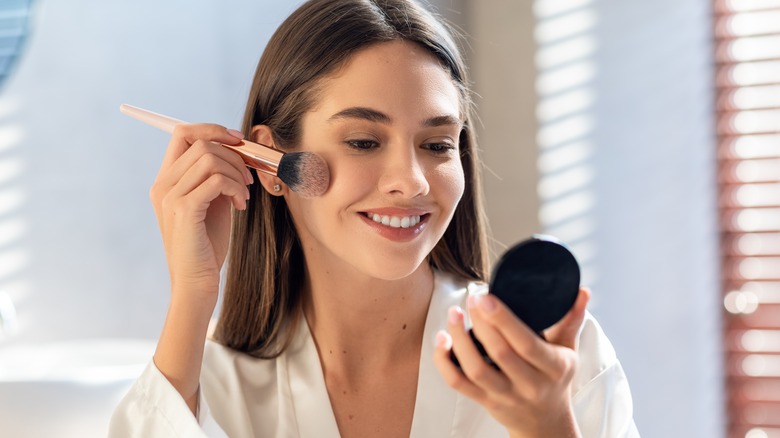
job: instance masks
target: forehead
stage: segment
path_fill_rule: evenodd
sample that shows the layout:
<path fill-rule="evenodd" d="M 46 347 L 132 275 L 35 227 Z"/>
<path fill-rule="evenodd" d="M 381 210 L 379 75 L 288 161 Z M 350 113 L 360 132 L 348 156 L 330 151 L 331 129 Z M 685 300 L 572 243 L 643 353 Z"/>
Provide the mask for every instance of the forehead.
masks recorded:
<path fill-rule="evenodd" d="M 323 78 L 319 85 L 317 110 L 333 110 L 327 107 L 366 106 L 393 112 L 408 112 L 415 109 L 425 112 L 454 113 L 457 117 L 461 116 L 461 99 L 457 88 L 449 72 L 433 54 L 413 42 L 399 40 L 375 44 L 361 50 L 352 55 L 343 66 L 332 74 Z"/>

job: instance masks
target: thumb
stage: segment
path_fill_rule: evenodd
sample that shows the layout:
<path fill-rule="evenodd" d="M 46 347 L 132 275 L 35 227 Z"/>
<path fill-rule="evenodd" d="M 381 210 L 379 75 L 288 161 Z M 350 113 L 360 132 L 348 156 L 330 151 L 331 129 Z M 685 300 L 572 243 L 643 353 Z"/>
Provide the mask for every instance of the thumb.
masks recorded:
<path fill-rule="evenodd" d="M 576 300 L 569 312 L 557 323 L 545 331 L 545 338 L 551 343 L 567 347 L 574 350 L 576 345 L 576 338 L 585 316 L 585 310 L 590 299 L 591 293 L 588 288 L 581 287 Z"/>

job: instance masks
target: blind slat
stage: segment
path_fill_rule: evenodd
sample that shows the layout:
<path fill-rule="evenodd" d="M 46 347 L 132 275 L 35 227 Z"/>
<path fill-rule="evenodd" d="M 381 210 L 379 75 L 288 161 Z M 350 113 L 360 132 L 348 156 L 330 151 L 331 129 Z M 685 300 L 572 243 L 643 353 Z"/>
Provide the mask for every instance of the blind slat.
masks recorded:
<path fill-rule="evenodd" d="M 727 401 L 729 416 L 729 438 L 780 438 L 780 0 L 714 0 L 716 115 L 720 225 L 722 234 L 722 264 L 724 319 L 724 347 L 726 354 Z"/>

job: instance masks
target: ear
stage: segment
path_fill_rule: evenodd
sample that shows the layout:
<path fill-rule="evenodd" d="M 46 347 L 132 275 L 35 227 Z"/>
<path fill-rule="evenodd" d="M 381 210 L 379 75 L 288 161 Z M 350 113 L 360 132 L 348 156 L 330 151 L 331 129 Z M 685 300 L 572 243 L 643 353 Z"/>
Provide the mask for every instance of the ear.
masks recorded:
<path fill-rule="evenodd" d="M 260 182 L 268 193 L 274 196 L 281 196 L 285 194 L 287 190 L 287 186 L 278 177 L 270 175 L 264 172 L 257 171 L 256 173 Z M 273 137 L 271 128 L 266 125 L 256 125 L 252 127 L 250 138 L 253 142 L 268 146 L 276 149 L 275 143 Z M 280 190 L 275 190 L 275 188 L 280 188 Z"/>

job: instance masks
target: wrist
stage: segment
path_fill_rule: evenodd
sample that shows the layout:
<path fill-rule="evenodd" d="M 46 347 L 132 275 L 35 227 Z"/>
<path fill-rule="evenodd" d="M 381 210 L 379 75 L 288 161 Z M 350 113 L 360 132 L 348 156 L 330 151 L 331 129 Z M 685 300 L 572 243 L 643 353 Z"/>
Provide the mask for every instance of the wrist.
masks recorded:
<path fill-rule="evenodd" d="M 209 318 L 215 309 L 219 294 L 219 288 L 218 284 L 212 285 L 201 282 L 178 282 L 172 282 L 171 287 L 171 294 L 170 309 L 181 309 L 185 312 Z"/>
<path fill-rule="evenodd" d="M 578 425 L 571 406 L 569 406 L 561 415 L 550 419 L 547 424 L 540 425 L 533 431 L 524 430 L 520 431 L 509 430 L 509 434 L 510 438 L 544 438 L 548 437 L 567 438 L 582 438 Z"/>

